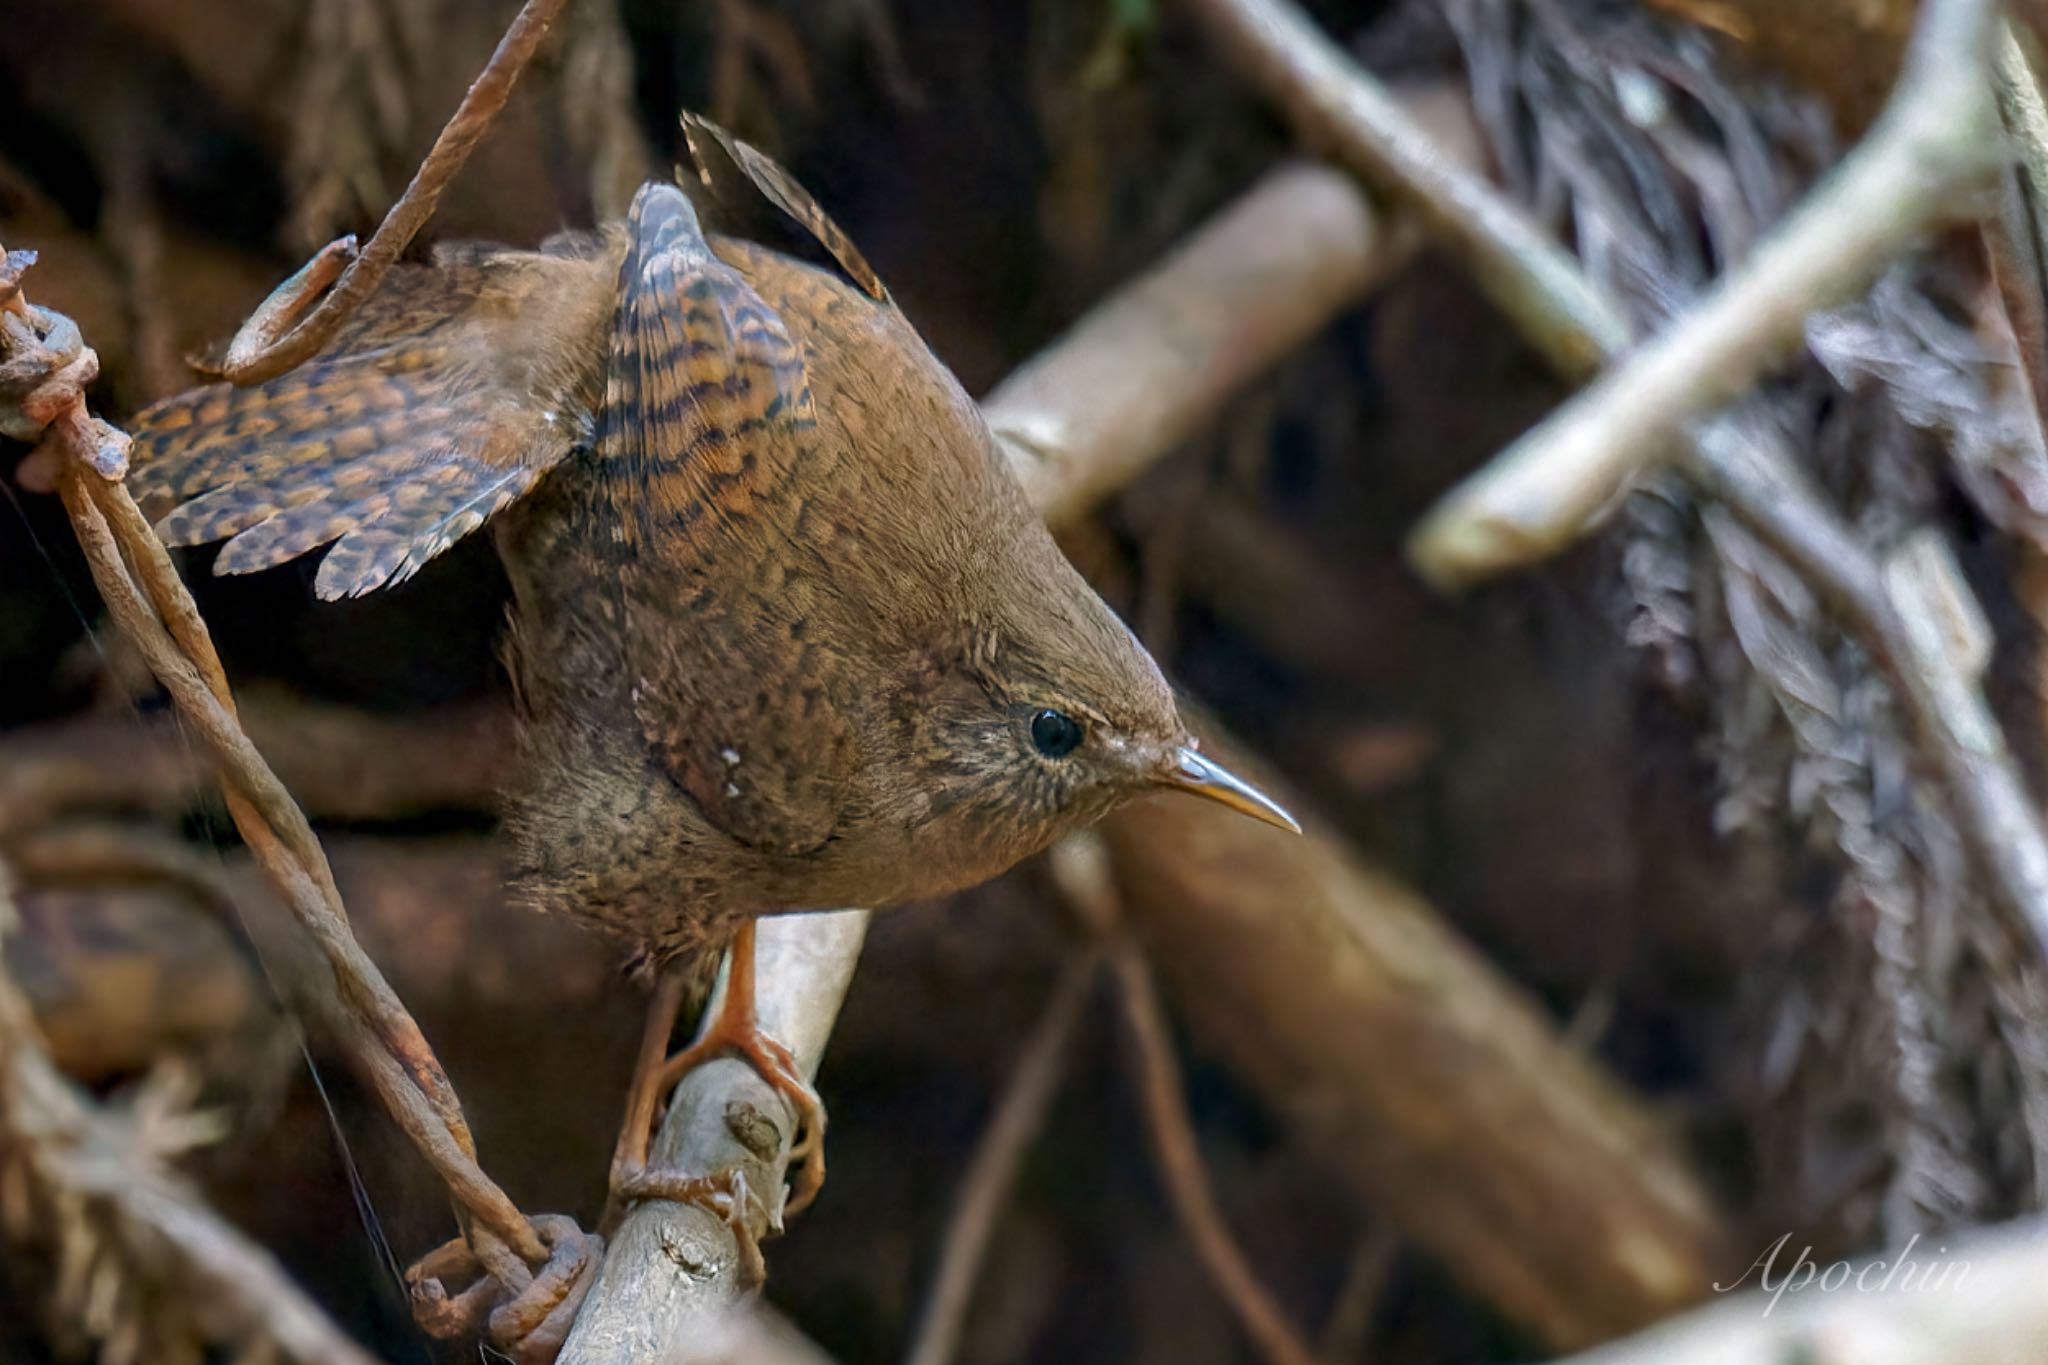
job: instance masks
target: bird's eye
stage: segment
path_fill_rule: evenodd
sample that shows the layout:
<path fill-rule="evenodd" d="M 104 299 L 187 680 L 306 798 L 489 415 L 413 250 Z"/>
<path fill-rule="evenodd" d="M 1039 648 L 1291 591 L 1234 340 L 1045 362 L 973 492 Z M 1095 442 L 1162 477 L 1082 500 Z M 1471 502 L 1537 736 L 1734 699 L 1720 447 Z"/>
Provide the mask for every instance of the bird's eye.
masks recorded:
<path fill-rule="evenodd" d="M 1033 745 L 1044 756 L 1057 759 L 1066 756 L 1079 746 L 1084 737 L 1084 730 L 1080 723 L 1062 712 L 1052 709 L 1042 709 L 1035 714 L 1030 723 L 1030 734 Z"/>

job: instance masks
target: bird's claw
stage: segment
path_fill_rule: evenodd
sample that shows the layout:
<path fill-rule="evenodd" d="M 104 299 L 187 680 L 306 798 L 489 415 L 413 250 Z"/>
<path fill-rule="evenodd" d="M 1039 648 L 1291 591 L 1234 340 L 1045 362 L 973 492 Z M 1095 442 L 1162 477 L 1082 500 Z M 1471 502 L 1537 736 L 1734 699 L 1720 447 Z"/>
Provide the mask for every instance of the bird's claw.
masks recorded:
<path fill-rule="evenodd" d="M 781 1212 L 785 1217 L 799 1213 L 815 1200 L 826 1178 L 824 1143 L 828 1112 L 815 1089 L 807 1082 L 789 1050 L 762 1030 L 750 1016 L 735 1021 L 730 1010 L 703 1037 L 665 1062 L 661 1082 L 664 1092 L 695 1067 L 720 1055 L 734 1054 L 745 1060 L 775 1092 L 787 1097 L 796 1115 L 796 1136 L 789 1153 L 791 1164 L 801 1163 L 793 1177 L 791 1192 Z"/>
<path fill-rule="evenodd" d="M 743 1169 L 736 1166 L 705 1177 L 670 1169 L 644 1168 L 615 1172 L 612 1193 L 622 1204 L 658 1199 L 701 1208 L 720 1219 L 732 1233 L 739 1254 L 741 1282 L 750 1288 L 766 1282 L 765 1261 L 748 1215 L 758 1209 L 763 1223 L 771 1226 L 777 1221 L 773 1211 L 753 1191 Z"/>

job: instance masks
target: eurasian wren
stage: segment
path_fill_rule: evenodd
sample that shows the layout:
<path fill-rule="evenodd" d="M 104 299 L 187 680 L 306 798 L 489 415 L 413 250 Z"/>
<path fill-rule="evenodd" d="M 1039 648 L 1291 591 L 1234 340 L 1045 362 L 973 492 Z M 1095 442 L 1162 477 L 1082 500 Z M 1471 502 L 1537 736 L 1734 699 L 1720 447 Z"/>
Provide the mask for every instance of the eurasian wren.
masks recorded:
<path fill-rule="evenodd" d="M 535 904 L 595 920 L 639 945 L 657 965 L 710 958 L 762 912 L 904 902 L 980 882 L 1124 800 L 1167 786 L 1197 792 L 1282 824 L 1278 807 L 1194 752 L 1165 680 L 1145 650 L 1064 558 L 1024 498 L 978 409 L 925 346 L 856 251 L 792 180 L 752 149 L 692 120 L 768 198 L 807 226 L 841 266 L 836 274 L 746 242 L 704 235 L 689 199 L 671 185 L 644 186 L 624 224 L 555 238 L 538 250 L 444 246 L 429 266 L 398 266 L 318 358 L 255 388 L 209 385 L 152 406 L 136 423 L 134 485 L 180 504 L 159 525 L 174 545 L 227 539 L 215 571 L 247 573 L 329 545 L 315 585 L 322 598 L 359 595 L 401 579 L 490 519 L 516 591 L 513 664 L 526 719 L 525 777 L 509 808 L 519 887 Z"/>

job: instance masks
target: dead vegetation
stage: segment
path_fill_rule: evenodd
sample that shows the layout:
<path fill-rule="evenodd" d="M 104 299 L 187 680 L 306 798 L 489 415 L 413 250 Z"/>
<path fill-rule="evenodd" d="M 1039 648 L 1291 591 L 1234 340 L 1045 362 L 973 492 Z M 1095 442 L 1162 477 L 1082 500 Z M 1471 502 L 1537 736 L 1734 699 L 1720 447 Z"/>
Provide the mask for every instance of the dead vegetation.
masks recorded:
<path fill-rule="evenodd" d="M 1982 1272 L 1967 1298 L 1803 1294 L 1765 1323 L 1744 1303 L 1598 1358 L 1857 1358 L 1909 1321 L 1929 1362 L 2024 1351 L 2038 1232 L 1966 1233 L 2039 1210 L 2048 1137 L 2042 598 L 2048 482 L 2041 101 L 2033 7 L 1950 0 L 1907 6 L 1771 6 L 1464 0 L 1298 11 L 1283 0 L 1001 6 L 847 0 L 336 4 L 28 0 L 0 26 L 8 140 L 0 150 L 0 405 L 11 528 L 0 540 L 0 860 L 0 1353 L 26 1359 L 417 1358 L 426 1334 L 524 1359 L 723 1358 L 1474 1360 L 1591 1348 L 1692 1308 L 1784 1233 L 1820 1264 L 1935 1238 Z M 610 213 L 673 152 L 673 104 L 701 106 L 784 158 L 847 226 L 987 411 L 1038 506 L 1164 661 L 1313 813 L 1305 841 L 1162 801 L 946 907 L 773 922 L 767 1010 L 835 1108 L 833 1187 L 795 1235 L 766 1245 L 770 1299 L 809 1337 L 751 1314 L 753 1222 L 644 1204 L 605 1246 L 594 1229 L 639 1000 L 607 945 L 502 903 L 490 813 L 511 733 L 491 644 L 505 590 L 482 545 L 374 603 L 320 608 L 295 568 L 237 582 L 175 569 L 122 488 L 119 420 L 254 312 L 222 363 L 243 376 L 292 364 L 415 234 L 524 241 Z M 792 1134 L 750 1071 L 721 1062 L 684 1085 L 664 1141 L 777 1181 Z M 292 293 L 262 296 L 327 238 L 353 231 Z"/>

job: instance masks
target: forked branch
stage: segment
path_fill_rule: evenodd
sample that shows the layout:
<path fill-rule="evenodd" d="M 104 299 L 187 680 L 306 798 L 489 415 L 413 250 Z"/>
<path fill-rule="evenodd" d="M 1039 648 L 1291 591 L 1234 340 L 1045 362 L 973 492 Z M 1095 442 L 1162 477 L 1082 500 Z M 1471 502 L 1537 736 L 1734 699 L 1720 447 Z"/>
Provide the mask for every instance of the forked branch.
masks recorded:
<path fill-rule="evenodd" d="M 1854 295 L 1886 264 L 1959 214 L 1987 210 L 1999 163 L 1991 73 L 1996 7 L 1987 0 L 1930 0 L 1921 17 L 1898 90 L 1865 141 L 1734 271 L 1664 332 L 1623 359 L 1628 325 L 1564 250 L 1503 196 L 1440 152 L 1374 81 L 1285 0 L 1189 0 L 1225 57 L 1354 172 L 1424 213 L 1486 291 L 1564 377 L 1584 381 L 1604 359 L 1617 365 L 1450 495 L 1416 531 L 1410 552 L 1424 575 L 1449 586 L 1534 561 L 1565 546 L 1651 461 L 1682 450 L 1684 468 L 1802 574 L 1834 606 L 1892 678 L 1918 743 L 1940 776 L 1973 854 L 2004 902 L 2040 944 L 2048 945 L 2048 840 L 1977 681 L 1950 652 L 1926 646 L 1921 622 L 1941 585 L 1921 582 L 1926 566 L 1890 574 L 1795 474 L 1782 452 L 1761 450 L 1715 413 L 1795 339 L 1809 314 Z"/>

